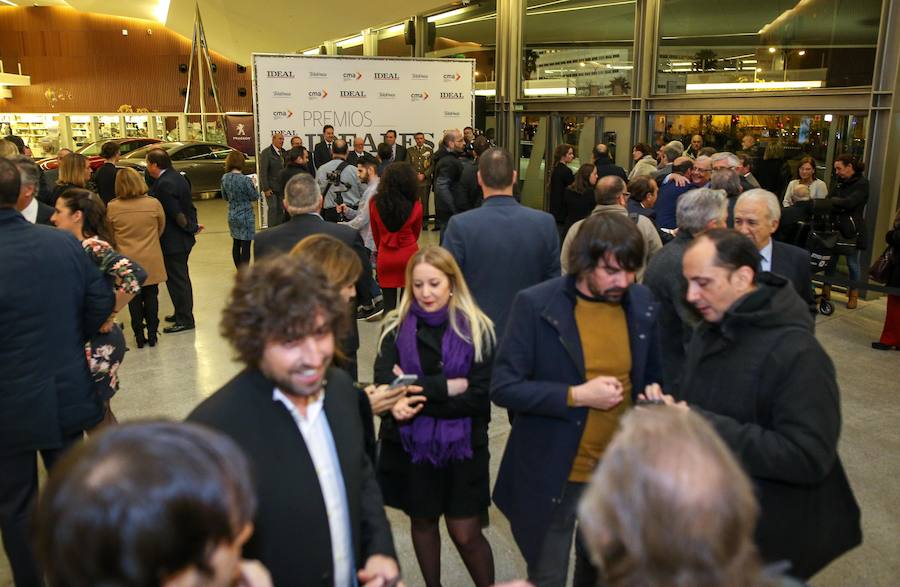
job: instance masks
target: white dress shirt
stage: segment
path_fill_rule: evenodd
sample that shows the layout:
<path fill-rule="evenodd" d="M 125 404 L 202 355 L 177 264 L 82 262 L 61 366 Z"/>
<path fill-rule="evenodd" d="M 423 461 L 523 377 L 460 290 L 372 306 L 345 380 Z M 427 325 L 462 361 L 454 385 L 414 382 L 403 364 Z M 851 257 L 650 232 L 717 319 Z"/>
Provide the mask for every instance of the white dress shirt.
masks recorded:
<path fill-rule="evenodd" d="M 25 219 L 32 224 L 36 224 L 37 217 L 38 211 L 38 201 L 33 197 L 31 201 L 21 212 Z"/>
<path fill-rule="evenodd" d="M 324 393 L 320 393 L 319 397 L 307 405 L 305 417 L 285 394 L 276 388 L 273 392 L 273 401 L 280 402 L 285 405 L 297 425 L 312 460 L 320 486 L 326 509 L 331 539 L 335 587 L 351 587 L 357 584 L 356 580 L 349 512 L 346 494 L 346 490 L 332 433 L 324 410 Z"/>
<path fill-rule="evenodd" d="M 773 245 L 773 241 L 770 237 L 768 244 L 764 248 L 759 251 L 761 258 L 761 267 L 762 271 L 771 271 L 772 261 Z"/>

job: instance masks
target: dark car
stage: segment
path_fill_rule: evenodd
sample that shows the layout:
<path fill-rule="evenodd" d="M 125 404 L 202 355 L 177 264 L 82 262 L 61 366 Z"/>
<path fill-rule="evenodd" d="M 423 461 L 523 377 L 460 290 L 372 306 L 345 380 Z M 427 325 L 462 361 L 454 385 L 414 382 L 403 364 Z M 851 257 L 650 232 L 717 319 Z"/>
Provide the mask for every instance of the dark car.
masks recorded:
<path fill-rule="evenodd" d="M 196 141 L 185 141 L 183 142 L 168 142 L 151 145 L 133 151 L 118 161 L 119 167 L 131 167 L 143 174 L 145 170 L 145 156 L 151 149 L 161 148 L 167 151 L 172 161 L 174 168 L 185 176 L 191 185 L 193 195 L 220 192 L 225 159 L 234 149 L 222 144 Z M 243 174 L 256 174 L 255 157 L 246 157 Z"/>
<path fill-rule="evenodd" d="M 159 139 L 142 137 L 137 137 L 133 138 L 106 139 L 89 143 L 74 151 L 88 158 L 90 167 L 92 172 L 102 166 L 105 160 L 99 156 L 102 145 L 108 142 L 115 142 L 119 144 L 122 157 L 135 150 L 153 144 L 161 142 Z M 58 168 L 59 162 L 57 157 L 42 159 L 39 163 L 42 169 L 46 171 Z"/>

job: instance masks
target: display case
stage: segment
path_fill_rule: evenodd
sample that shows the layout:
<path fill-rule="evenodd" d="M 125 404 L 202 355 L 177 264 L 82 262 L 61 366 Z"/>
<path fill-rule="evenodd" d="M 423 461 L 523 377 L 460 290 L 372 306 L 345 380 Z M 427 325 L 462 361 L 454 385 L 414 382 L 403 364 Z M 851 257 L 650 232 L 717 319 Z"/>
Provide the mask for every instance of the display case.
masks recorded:
<path fill-rule="evenodd" d="M 31 148 L 34 156 L 38 158 L 54 154 L 58 148 L 59 138 L 59 124 L 57 116 L 48 114 L 0 114 L 0 136 L 5 136 L 9 134 L 13 134 L 21 137 L 27 146 Z"/>

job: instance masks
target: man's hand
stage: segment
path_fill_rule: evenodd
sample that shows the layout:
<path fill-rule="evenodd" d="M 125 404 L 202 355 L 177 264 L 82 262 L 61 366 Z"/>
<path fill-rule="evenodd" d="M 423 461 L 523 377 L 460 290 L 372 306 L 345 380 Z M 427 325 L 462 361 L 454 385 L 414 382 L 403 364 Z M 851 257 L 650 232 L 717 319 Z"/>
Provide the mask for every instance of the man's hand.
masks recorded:
<path fill-rule="evenodd" d="M 365 388 L 373 414 L 379 415 L 390 410 L 399 399 L 408 393 L 420 393 L 423 389 L 418 386 L 402 386 L 395 389 L 390 389 L 388 385 L 384 384 L 379 386 L 371 385 Z"/>
<path fill-rule="evenodd" d="M 669 181 L 671 181 L 679 187 L 683 187 L 689 184 L 689 180 L 682 175 L 674 172 L 669 175 Z"/>
<path fill-rule="evenodd" d="M 265 190 L 264 193 L 265 196 L 272 196 L 273 194 L 273 190 L 271 189 L 267 190 Z"/>
<path fill-rule="evenodd" d="M 467 378 L 456 378 L 452 379 L 448 379 L 447 384 L 448 396 L 452 397 L 460 395 L 465 392 L 468 388 L 468 382 Z"/>
<path fill-rule="evenodd" d="M 572 399 L 575 406 L 604 410 L 608 410 L 619 404 L 623 399 L 623 386 L 617 378 L 609 376 L 599 376 L 572 388 Z"/>
<path fill-rule="evenodd" d="M 399 576 L 399 568 L 397 563 L 394 559 L 384 555 L 380 555 L 376 554 L 371 556 L 367 559 L 365 567 L 358 572 L 358 577 L 360 584 L 364 587 L 386 587 L 390 585 L 398 585 L 396 580 Z"/>
<path fill-rule="evenodd" d="M 202 224 L 198 224 L 198 227 L 196 233 L 200 233 L 204 231 L 205 230 L 205 226 Z"/>
<path fill-rule="evenodd" d="M 398 399 L 391 408 L 391 412 L 394 418 L 399 422 L 407 421 L 415 417 L 424 407 L 427 397 L 420 395 L 404 396 Z"/>
<path fill-rule="evenodd" d="M 664 404 L 668 406 L 673 406 L 687 410 L 689 408 L 685 401 L 676 402 L 671 395 L 664 394 L 662 389 L 658 383 L 646 385 L 644 393 L 638 395 L 638 400 L 641 400 Z"/>
<path fill-rule="evenodd" d="M 107 333 L 111 332 L 113 327 L 115 323 L 115 314 L 112 314 L 107 320 L 104 324 L 99 327 L 99 332 L 103 333 Z"/>
<path fill-rule="evenodd" d="M 335 207 L 336 212 L 340 214 L 344 214 L 348 208 L 349 207 L 345 204 L 337 204 Z"/>

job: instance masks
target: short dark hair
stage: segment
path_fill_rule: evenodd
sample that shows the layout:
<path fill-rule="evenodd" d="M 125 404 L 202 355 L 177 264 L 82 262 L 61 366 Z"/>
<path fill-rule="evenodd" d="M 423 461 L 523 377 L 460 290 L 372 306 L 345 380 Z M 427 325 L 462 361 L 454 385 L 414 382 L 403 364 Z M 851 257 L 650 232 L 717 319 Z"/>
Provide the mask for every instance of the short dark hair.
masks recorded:
<path fill-rule="evenodd" d="M 672 172 L 676 173 L 683 174 L 692 169 L 694 164 L 692 160 L 686 158 L 680 163 L 673 163 Z"/>
<path fill-rule="evenodd" d="M 716 228 L 707 231 L 694 240 L 688 248 L 693 247 L 699 241 L 706 238 L 714 244 L 716 251 L 714 265 L 730 271 L 734 271 L 744 266 L 752 268 L 754 275 L 754 284 L 761 269 L 761 259 L 758 249 L 750 238 L 732 229 Z"/>
<path fill-rule="evenodd" d="M 121 149 L 120 144 L 115 141 L 106 141 L 102 146 L 100 152 L 100 156 L 105 159 L 109 159 L 114 157 L 121 153 Z"/>
<path fill-rule="evenodd" d="M 324 326 L 334 334 L 336 340 L 341 340 L 349 328 L 349 311 L 341 298 L 336 284 L 331 284 L 321 272 L 309 266 L 303 260 L 287 255 L 279 255 L 257 262 L 240 270 L 223 313 L 220 332 L 234 347 L 240 360 L 249 366 L 258 366 L 267 343 L 299 340 L 313 334 L 318 316 L 324 318 Z"/>
<path fill-rule="evenodd" d="M 370 156 L 362 157 L 358 159 L 355 165 L 359 168 L 371 168 L 377 170 L 379 164 L 378 160 Z"/>
<path fill-rule="evenodd" d="M 474 128 L 470 126 L 467 126 L 463 128 L 463 131 L 468 130 L 472 130 L 474 134 Z"/>
<path fill-rule="evenodd" d="M 21 178 L 19 170 L 12 162 L 4 158 L 0 158 L 0 207 L 8 208 L 15 205 L 19 197 L 21 186 Z"/>
<path fill-rule="evenodd" d="M 420 135 L 424 137 L 425 136 L 423 132 L 419 131 L 414 134 L 414 137 L 416 137 Z"/>
<path fill-rule="evenodd" d="M 491 148 L 491 144 L 489 140 L 482 135 L 478 135 L 473 141 L 473 149 L 476 155 L 480 157 L 482 155 Z"/>
<path fill-rule="evenodd" d="M 702 147 L 698 153 L 698 156 L 706 156 L 710 157 L 716 153 L 717 152 L 715 148 L 710 146 L 705 146 L 707 147 Z"/>
<path fill-rule="evenodd" d="M 513 173 L 515 169 L 515 163 L 510 153 L 504 149 L 499 147 L 495 147 L 487 150 L 483 155 L 479 156 L 478 163 L 478 171 L 481 177 L 481 180 L 485 187 L 496 189 L 508 188 L 513 182 Z"/>
<path fill-rule="evenodd" d="M 392 133 L 396 139 L 397 134 L 396 130 L 392 129 L 390 129 L 385 132 L 385 138 L 387 135 Z"/>
<path fill-rule="evenodd" d="M 36 552 L 51 585 L 158 585 L 161 579 L 193 566 L 203 573 L 212 575 L 211 555 L 221 542 L 233 543 L 255 514 L 256 502 L 247 459 L 235 442 L 223 434 L 195 424 L 167 422 L 134 422 L 108 428 L 72 449 L 54 468 L 39 499 L 36 515 Z"/>
<path fill-rule="evenodd" d="M 393 154 L 391 146 L 386 143 L 381 143 L 377 146 L 376 153 L 379 159 L 384 162 L 390 160 Z"/>
<path fill-rule="evenodd" d="M 82 231 L 85 237 L 95 237 L 106 242 L 115 249 L 116 243 L 113 231 L 107 218 L 105 205 L 98 195 L 86 189 L 76 187 L 64 190 L 57 198 L 57 206 L 62 205 L 69 209 L 72 213 L 81 211 L 83 222 Z"/>
<path fill-rule="evenodd" d="M 642 153 L 642 156 L 653 155 L 653 151 L 649 144 L 639 142 L 635 144 L 632 150 L 636 150 Z"/>
<path fill-rule="evenodd" d="M 334 128 L 331 124 L 323 126 L 323 134 L 329 129 L 334 130 Z"/>
<path fill-rule="evenodd" d="M 629 182 L 627 187 L 630 199 L 634 200 L 638 202 L 642 202 L 652 193 L 655 180 L 651 177 L 642 176 L 634 179 Z"/>
<path fill-rule="evenodd" d="M 553 165 L 555 166 L 568 152 L 570 150 L 574 150 L 574 146 L 570 144 L 566 143 L 561 143 L 555 148 L 554 153 Z"/>
<path fill-rule="evenodd" d="M 166 169 L 171 168 L 172 164 L 168 152 L 161 148 L 154 148 L 149 151 L 146 156 L 147 162 L 154 164 L 161 169 Z"/>
<path fill-rule="evenodd" d="M 337 139 L 333 142 L 332 151 L 335 154 L 347 154 L 349 151 L 349 146 L 346 140 L 340 139 Z"/>
<path fill-rule="evenodd" d="M 609 253 L 625 271 L 637 271 L 644 263 L 644 240 L 634 221 L 624 214 L 604 213 L 591 215 L 580 226 L 569 250 L 568 261 L 570 273 L 577 275 L 593 270 Z"/>
<path fill-rule="evenodd" d="M 304 147 L 300 146 L 298 147 L 294 147 L 289 150 L 287 155 L 288 161 L 293 162 L 299 157 L 303 156 L 303 154 L 308 150 Z"/>
<path fill-rule="evenodd" d="M 865 163 L 855 156 L 849 153 L 842 153 L 835 157 L 834 162 L 841 162 L 845 166 L 852 166 L 856 175 L 865 171 Z"/>
<path fill-rule="evenodd" d="M 752 168 L 753 156 L 749 153 L 745 151 L 739 151 L 734 154 L 738 159 L 741 165 L 748 168 Z"/>

